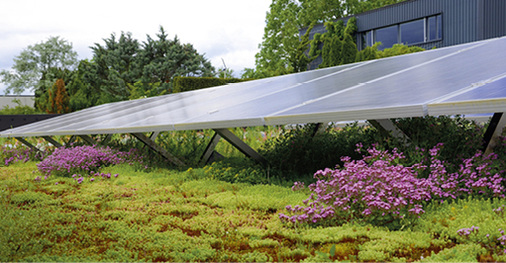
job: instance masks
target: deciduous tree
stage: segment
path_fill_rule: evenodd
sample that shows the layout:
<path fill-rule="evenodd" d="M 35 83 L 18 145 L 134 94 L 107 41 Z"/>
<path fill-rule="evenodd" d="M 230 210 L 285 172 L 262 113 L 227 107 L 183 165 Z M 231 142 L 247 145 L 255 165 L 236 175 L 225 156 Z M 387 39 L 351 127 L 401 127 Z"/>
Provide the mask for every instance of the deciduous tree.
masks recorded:
<path fill-rule="evenodd" d="M 323 23 L 333 21 L 342 17 L 359 13 L 386 5 L 403 1 L 405 0 L 273 0 L 269 11 L 266 16 L 266 25 L 264 29 L 264 34 L 262 42 L 259 46 L 260 50 L 255 57 L 255 63 L 256 67 L 254 72 L 248 71 L 248 76 L 261 77 L 265 77 L 291 73 L 297 71 L 294 67 L 293 61 L 297 61 L 300 56 L 299 30 L 310 25 L 312 23 Z M 344 42 L 346 46 L 346 61 L 353 56 L 350 48 L 352 39 L 348 38 Z M 339 42 L 333 39 L 330 45 L 337 46 L 343 45 L 343 38 Z M 327 50 L 326 52 L 336 52 L 336 57 L 340 56 L 340 52 Z"/>
<path fill-rule="evenodd" d="M 41 90 L 43 94 L 47 88 L 51 86 L 57 78 L 51 74 L 50 70 L 56 68 L 72 70 L 76 67 L 78 62 L 77 57 L 77 53 L 72 49 L 72 44 L 67 41 L 56 36 L 57 37 L 50 37 L 47 41 L 29 46 L 20 53 L 14 60 L 14 64 L 11 70 L 3 70 L 0 74 L 0 79 L 3 83 L 7 84 L 6 93 L 12 92 L 16 94 L 20 94 L 25 91 L 34 91 Z"/>

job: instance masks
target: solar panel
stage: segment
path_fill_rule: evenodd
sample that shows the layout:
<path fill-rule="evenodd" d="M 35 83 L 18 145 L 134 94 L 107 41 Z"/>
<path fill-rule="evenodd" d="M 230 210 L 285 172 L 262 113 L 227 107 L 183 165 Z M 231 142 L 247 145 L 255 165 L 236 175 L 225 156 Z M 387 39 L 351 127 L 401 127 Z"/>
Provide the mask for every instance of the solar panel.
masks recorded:
<path fill-rule="evenodd" d="M 348 120 L 407 117 L 427 116 L 426 105 L 432 101 L 444 96 L 467 88 L 477 82 L 494 78 L 506 72 L 506 68 L 503 63 L 506 59 L 506 52 L 498 52 L 506 39 L 500 39 L 503 41 L 494 41 L 486 44 L 482 43 L 460 51 L 447 54 L 442 53 L 440 58 L 416 65 L 372 81 L 364 83 L 357 87 L 322 98 L 316 101 L 308 102 L 288 110 L 280 112 L 268 118 L 270 123 L 284 123 L 302 122 L 311 116 L 317 121 L 344 121 Z M 446 114 L 457 114 L 454 112 L 441 112 L 437 115 Z M 427 54 L 413 54 L 414 57 Z M 391 61 L 399 61 L 396 57 Z"/>
<path fill-rule="evenodd" d="M 150 98 L 106 104 L 1 132 L 0 137 L 13 137 L 126 133 L 179 130 L 232 128 L 233 127 L 343 121 L 370 119 L 423 116 L 428 115 L 455 114 L 464 109 L 466 113 L 487 113 L 506 110 L 505 78 L 506 38 L 489 40 L 394 57 L 293 74 Z"/>
<path fill-rule="evenodd" d="M 486 83 L 478 83 L 475 87 L 471 87 L 464 91 L 450 96 L 440 101 L 429 104 L 428 109 L 430 115 L 455 114 L 491 113 L 496 112 L 506 112 L 506 76 Z"/>

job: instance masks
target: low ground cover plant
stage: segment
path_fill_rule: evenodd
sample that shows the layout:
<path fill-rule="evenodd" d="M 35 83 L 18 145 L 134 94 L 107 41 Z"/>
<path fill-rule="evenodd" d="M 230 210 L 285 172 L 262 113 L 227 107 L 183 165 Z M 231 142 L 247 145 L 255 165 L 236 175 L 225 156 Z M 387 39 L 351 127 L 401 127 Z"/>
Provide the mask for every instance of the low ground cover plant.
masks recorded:
<path fill-rule="evenodd" d="M 506 261 L 506 237 L 504 161 L 504 143 L 499 145 L 497 154 L 486 156 L 475 154 L 479 135 L 467 134 L 475 125 L 442 123 L 455 128 L 453 136 L 475 136 L 462 152 L 470 151 L 454 160 L 450 158 L 454 144 L 413 145 L 403 148 L 392 138 L 379 136 L 374 128 L 351 126 L 341 129 L 331 128 L 321 138 L 301 140 L 298 129 L 286 133 L 278 129 L 234 129 L 235 134 L 253 142 L 257 150 L 266 140 L 269 151 L 282 146 L 286 151 L 271 157 L 282 163 L 292 157 L 295 164 L 287 163 L 286 169 L 273 165 L 265 169 L 226 150 L 228 143 L 221 143 L 218 151 L 226 156 L 224 160 L 201 167 L 175 169 L 162 166 L 148 166 L 140 157 L 149 158 L 129 135 L 113 137 L 113 144 L 119 148 L 80 146 L 57 149 L 43 161 L 23 158 L 0 168 L 0 261 L 161 261 L 184 262 L 206 261 L 291 262 L 350 261 L 354 262 L 377 261 L 407 262 L 422 261 Z M 303 154 L 329 155 L 333 146 L 322 147 L 332 141 L 339 145 L 354 142 L 353 147 L 343 147 L 331 158 L 340 160 L 322 168 L 311 181 L 303 173 L 288 173 L 295 167 L 301 167 L 311 159 Z M 193 138 L 203 140 L 194 147 L 175 154 L 197 162 L 200 144 L 206 144 L 213 133 L 199 132 L 160 136 L 158 140 L 177 149 Z M 304 147 L 321 139 L 321 154 L 316 147 L 304 153 Z M 269 146 L 269 133 L 281 140 Z M 436 119 L 430 119 L 436 130 L 442 127 Z M 122 174 L 113 180 L 102 180 L 116 174 Z M 372 144 L 376 138 L 384 138 L 377 145 Z M 357 152 L 355 144 L 363 141 Z M 125 149 L 139 148 L 136 153 Z"/>
<path fill-rule="evenodd" d="M 300 225 L 296 228 L 288 227 L 278 219 L 278 215 L 286 205 L 297 203 L 308 195 L 303 191 L 294 191 L 285 186 L 226 182 L 207 178 L 196 178 L 194 174 L 205 173 L 204 168 L 196 168 L 189 171 L 157 169 L 145 173 L 126 163 L 103 168 L 103 173 L 122 174 L 117 179 L 78 184 L 70 177 L 51 176 L 46 180 L 34 181 L 32 172 L 37 169 L 35 162 L 19 163 L 0 168 L 0 261 L 123 261 L 222 262 L 226 261 L 247 262 L 283 261 L 288 262 L 355 261 L 399 261 L 403 262 L 426 261 L 506 261 L 500 229 L 506 229 L 506 222 L 503 211 L 506 201 L 502 198 L 491 199 L 475 197 L 426 204 L 420 218 L 415 218 L 411 227 L 395 231 L 372 224 L 348 223 L 339 226 L 319 227 Z M 480 228 L 466 236 L 458 234 L 472 226 Z"/>

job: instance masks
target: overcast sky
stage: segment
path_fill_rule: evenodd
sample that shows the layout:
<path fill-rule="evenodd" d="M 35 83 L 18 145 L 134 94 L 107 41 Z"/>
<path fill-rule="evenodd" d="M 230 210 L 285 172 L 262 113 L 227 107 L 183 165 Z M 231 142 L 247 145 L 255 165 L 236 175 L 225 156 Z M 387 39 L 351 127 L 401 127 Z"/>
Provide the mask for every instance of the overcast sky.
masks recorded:
<path fill-rule="evenodd" d="M 254 68 L 254 57 L 262 40 L 266 14 L 272 0 L 146 0 L 142 1 L 126 0 L 88 0 L 84 1 L 56 0 L 1 0 L 0 5 L 0 70 L 11 68 L 15 57 L 28 46 L 46 41 L 51 36 L 58 36 L 72 43 L 80 59 L 92 58 L 91 46 L 95 43 L 103 44 L 105 38 L 109 38 L 112 33 L 131 32 L 134 38 L 141 42 L 145 41 L 147 33 L 154 38 L 159 30 L 162 25 L 171 39 L 176 35 L 182 43 L 191 43 L 200 54 L 204 54 L 216 68 L 222 67 L 222 59 L 238 78 L 243 68 Z M 4 94 L 5 85 L 0 82 L 0 94 Z"/>

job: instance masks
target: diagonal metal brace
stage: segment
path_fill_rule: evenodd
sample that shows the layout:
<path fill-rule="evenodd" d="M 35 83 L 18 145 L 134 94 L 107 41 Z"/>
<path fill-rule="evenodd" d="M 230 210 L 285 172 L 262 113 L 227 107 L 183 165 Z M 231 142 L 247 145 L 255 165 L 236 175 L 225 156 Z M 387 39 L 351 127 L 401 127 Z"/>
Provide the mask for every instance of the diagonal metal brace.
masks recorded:
<path fill-rule="evenodd" d="M 500 113 L 494 113 L 494 114 L 486 131 L 484 137 L 484 144 L 483 146 L 485 155 L 487 155 L 491 153 L 498 142 L 498 139 L 502 132 L 504 127 L 506 126 L 506 112 L 504 113 L 498 112 Z"/>
<path fill-rule="evenodd" d="M 87 143 L 90 145 L 95 145 L 99 144 L 90 136 L 86 135 L 77 135 Z"/>
<path fill-rule="evenodd" d="M 16 139 L 33 150 L 39 152 L 43 152 L 35 146 L 30 143 L 23 138 L 21 137 L 15 137 L 15 139 Z"/>
<path fill-rule="evenodd" d="M 375 120 L 368 120 L 375 128 L 387 135 L 391 134 L 393 137 L 398 138 L 402 140 L 406 146 L 410 146 L 409 145 L 410 138 L 401 130 L 389 119 L 379 119 Z"/>
<path fill-rule="evenodd" d="M 61 144 L 52 138 L 53 137 L 47 136 L 42 136 L 42 138 L 43 138 L 47 141 L 53 145 L 58 148 L 61 148 L 62 146 L 62 144 Z"/>
<path fill-rule="evenodd" d="M 262 165 L 267 166 L 268 163 L 266 159 L 253 149 L 245 143 L 228 129 L 215 129 L 213 130 L 244 154 L 249 157 L 257 161 L 262 164 Z"/>
<path fill-rule="evenodd" d="M 155 142 L 145 135 L 141 133 L 132 133 L 132 135 L 156 152 L 166 159 L 175 164 L 179 166 L 186 166 L 184 162 L 183 162 L 160 146 L 155 143 Z"/>
<path fill-rule="evenodd" d="M 216 131 L 215 133 L 211 139 L 210 143 L 209 143 L 204 152 L 202 156 L 200 161 L 202 165 L 209 163 L 209 161 L 211 158 L 215 148 L 219 142 L 219 141 L 221 138 L 221 137 Z"/>

